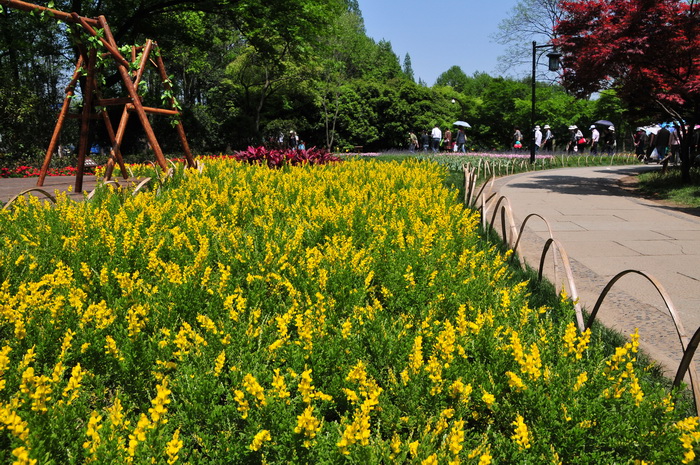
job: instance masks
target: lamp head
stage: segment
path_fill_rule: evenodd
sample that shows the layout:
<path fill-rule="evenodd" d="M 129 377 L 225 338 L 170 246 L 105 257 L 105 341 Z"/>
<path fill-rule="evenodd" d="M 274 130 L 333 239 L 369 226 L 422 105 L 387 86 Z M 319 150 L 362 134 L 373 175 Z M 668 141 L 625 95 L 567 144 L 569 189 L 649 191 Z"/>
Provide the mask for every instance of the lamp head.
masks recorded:
<path fill-rule="evenodd" d="M 562 56 L 561 52 L 560 54 L 555 48 L 553 51 L 547 54 L 547 56 L 549 60 L 548 67 L 550 71 L 557 71 L 560 67 L 560 59 Z"/>

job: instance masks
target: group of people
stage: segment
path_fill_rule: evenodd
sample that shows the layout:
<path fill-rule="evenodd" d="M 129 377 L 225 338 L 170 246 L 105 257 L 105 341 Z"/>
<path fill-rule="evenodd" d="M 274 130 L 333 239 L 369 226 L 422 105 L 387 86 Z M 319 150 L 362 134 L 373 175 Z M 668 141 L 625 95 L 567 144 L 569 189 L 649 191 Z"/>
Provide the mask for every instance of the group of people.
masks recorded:
<path fill-rule="evenodd" d="M 582 155 L 585 151 L 586 147 L 590 146 L 590 151 L 591 155 L 601 155 L 605 154 L 609 156 L 613 155 L 616 151 L 617 145 L 615 134 L 615 127 L 612 125 L 602 125 L 599 127 L 594 124 L 589 127 L 591 133 L 590 138 L 586 139 L 582 131 L 575 124 L 568 128 L 570 136 L 566 151 L 570 154 L 576 152 Z"/>
<path fill-rule="evenodd" d="M 421 134 L 420 141 L 414 131 L 409 131 L 408 136 L 409 151 L 414 154 L 420 147 L 425 153 L 432 149 L 432 153 L 436 153 L 442 150 L 446 151 L 466 153 L 467 136 L 463 128 L 459 128 L 455 134 L 447 127 L 444 132 L 436 124 L 431 131 L 424 130 Z"/>
<path fill-rule="evenodd" d="M 283 132 L 280 132 L 276 142 L 277 148 L 281 149 L 300 150 L 306 150 L 305 142 L 301 140 L 298 134 L 293 130 L 291 130 L 286 138 Z"/>
<path fill-rule="evenodd" d="M 648 135 L 645 128 L 637 128 L 634 137 L 635 152 L 638 158 L 646 163 L 653 161 L 657 161 L 662 164 L 664 171 L 667 167 L 670 160 L 676 163 L 680 163 L 680 152 L 681 144 L 680 129 L 679 124 L 675 123 L 672 125 L 662 124 L 656 133 L 651 131 Z"/>
<path fill-rule="evenodd" d="M 595 124 L 590 126 L 591 134 L 589 140 L 585 137 L 582 130 L 575 125 L 568 126 L 569 136 L 567 143 L 566 150 L 570 155 L 575 152 L 579 153 L 583 153 L 588 146 L 590 146 L 591 154 L 596 156 L 600 153 L 606 153 L 610 155 L 614 153 L 616 148 L 615 130 L 614 126 L 606 126 L 601 128 L 602 133 Z M 535 152 L 543 151 L 550 152 L 554 151 L 555 138 L 550 126 L 546 123 L 542 129 L 538 124 L 534 128 L 533 133 Z M 524 140 L 523 135 L 519 127 L 515 126 L 512 138 L 512 146 L 514 151 L 517 152 L 529 147 L 529 140 Z"/>
<path fill-rule="evenodd" d="M 547 124 L 541 129 L 539 125 L 536 125 L 534 129 L 534 135 L 535 151 L 538 152 L 542 150 L 550 152 L 553 151 L 554 136 L 550 126 Z M 522 151 L 524 147 L 527 147 L 527 143 L 523 139 L 523 135 L 519 127 L 516 126 L 512 137 L 513 141 L 513 150 L 517 152 Z"/>

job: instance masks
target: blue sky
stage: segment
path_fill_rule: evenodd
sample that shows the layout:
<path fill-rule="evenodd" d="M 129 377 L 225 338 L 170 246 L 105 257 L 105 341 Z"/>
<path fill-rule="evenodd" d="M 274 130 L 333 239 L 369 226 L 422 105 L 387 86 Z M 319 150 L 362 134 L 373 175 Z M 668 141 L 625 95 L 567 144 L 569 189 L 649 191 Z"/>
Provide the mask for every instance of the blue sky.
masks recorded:
<path fill-rule="evenodd" d="M 456 64 L 468 75 L 480 70 L 494 76 L 501 74 L 497 72 L 497 57 L 504 54 L 504 48 L 489 37 L 498 30 L 498 24 L 510 15 L 518 0 L 383 0 L 358 0 L 364 20 L 367 34 L 378 41 L 384 39 L 389 40 L 402 65 L 406 52 L 410 55 L 416 81 L 420 77 L 431 87 L 439 75 Z M 506 73 L 515 75 L 520 73 Z"/>

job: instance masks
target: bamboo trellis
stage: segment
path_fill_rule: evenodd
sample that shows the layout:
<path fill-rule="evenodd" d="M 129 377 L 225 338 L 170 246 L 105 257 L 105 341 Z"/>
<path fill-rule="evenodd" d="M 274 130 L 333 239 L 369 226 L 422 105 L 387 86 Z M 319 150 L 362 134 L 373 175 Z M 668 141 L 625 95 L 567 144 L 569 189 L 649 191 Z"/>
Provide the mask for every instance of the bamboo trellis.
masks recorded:
<path fill-rule="evenodd" d="M 84 170 L 89 140 L 91 119 L 103 119 L 111 143 L 110 154 L 105 173 L 106 181 L 111 178 L 115 164 L 119 164 L 124 179 L 128 177 L 120 149 L 130 114 L 135 111 L 143 128 L 158 165 L 165 172 L 168 168 L 167 162 L 148 118 L 149 114 L 166 115 L 180 119 L 180 112 L 174 97 L 169 97 L 170 108 L 156 108 L 144 106 L 137 89 L 149 63 L 157 69 L 165 91 L 171 91 L 171 84 L 156 43 L 149 39 L 143 47 L 131 46 L 131 62 L 122 55 L 104 16 L 90 18 L 16 0 L 0 0 L 0 5 L 23 11 L 45 14 L 57 20 L 76 25 L 89 37 L 96 38 L 104 48 L 104 53 L 100 53 L 94 48 L 88 48 L 82 43 L 76 44 L 79 54 L 75 70 L 65 92 L 65 97 L 45 156 L 37 186 L 43 186 L 53 154 L 57 147 L 60 134 L 66 119 L 69 115 L 70 103 L 75 93 L 75 87 L 82 77 L 83 108 L 80 116 L 80 132 L 75 192 L 82 192 Z M 120 98 L 102 98 L 102 90 L 96 77 L 96 67 L 98 59 L 112 59 L 128 96 Z M 177 121 L 176 128 L 188 166 L 195 167 L 194 162 L 181 121 Z M 122 115 L 116 133 L 105 107 L 123 105 Z"/>

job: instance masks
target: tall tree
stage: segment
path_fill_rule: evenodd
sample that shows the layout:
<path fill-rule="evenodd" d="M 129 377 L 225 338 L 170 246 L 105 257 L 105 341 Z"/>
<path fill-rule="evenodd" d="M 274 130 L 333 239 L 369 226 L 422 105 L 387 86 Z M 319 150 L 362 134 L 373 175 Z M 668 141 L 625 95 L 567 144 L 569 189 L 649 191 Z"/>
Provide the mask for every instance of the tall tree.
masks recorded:
<path fill-rule="evenodd" d="M 439 75 L 436 81 L 436 85 L 443 86 L 449 86 L 458 92 L 464 92 L 467 90 L 469 78 L 467 76 L 460 67 L 455 65 L 450 68 L 446 71 Z"/>
<path fill-rule="evenodd" d="M 620 97 L 630 106 L 664 113 L 673 119 L 686 122 L 689 126 L 681 126 L 682 140 L 681 156 L 683 180 L 690 182 L 690 143 L 693 129 L 700 119 L 700 6 L 693 0 L 638 0 L 616 1 L 597 0 L 584 2 L 565 1 L 561 5 L 567 16 L 556 27 L 558 37 L 555 41 L 564 54 L 564 85 L 584 96 L 601 89 L 614 88 Z"/>
<path fill-rule="evenodd" d="M 508 17 L 501 21 L 498 27 L 498 32 L 491 37 L 497 42 L 508 47 L 506 53 L 499 57 L 499 71 L 508 72 L 514 69 L 522 69 L 522 76 L 531 73 L 527 66 L 531 61 L 531 42 L 535 40 L 542 43 L 550 43 L 554 38 L 554 27 L 561 20 L 563 13 L 559 6 L 560 0 L 520 0 L 511 11 Z"/>
<path fill-rule="evenodd" d="M 406 53 L 403 64 L 403 71 L 406 77 L 410 80 L 414 82 L 415 82 L 415 77 L 414 72 L 412 68 L 411 58 L 409 53 Z"/>

